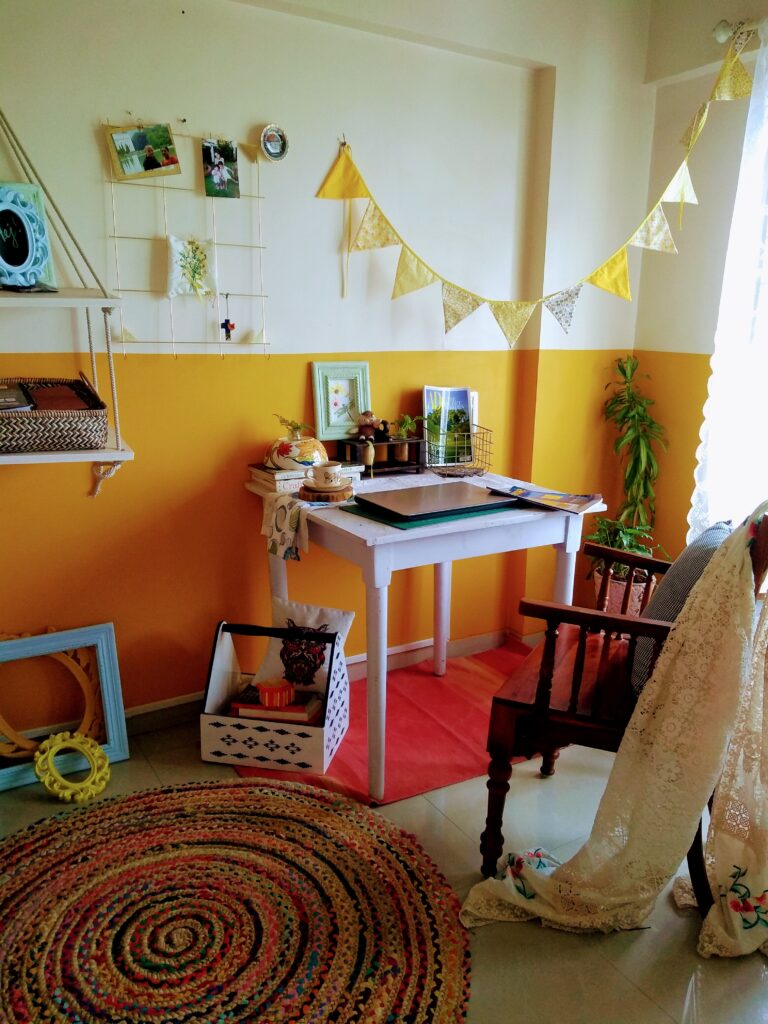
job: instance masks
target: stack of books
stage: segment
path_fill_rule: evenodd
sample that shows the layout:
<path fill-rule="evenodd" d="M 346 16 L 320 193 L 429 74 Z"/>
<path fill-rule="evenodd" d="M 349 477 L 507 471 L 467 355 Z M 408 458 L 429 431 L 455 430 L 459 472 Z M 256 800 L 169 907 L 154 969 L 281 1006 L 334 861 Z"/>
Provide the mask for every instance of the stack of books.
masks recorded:
<path fill-rule="evenodd" d="M 234 717 L 250 718 L 306 724 L 312 724 L 320 717 L 323 709 L 322 696 L 314 691 L 296 691 L 293 703 L 279 708 L 269 708 L 260 703 L 257 687 L 251 685 L 237 695 L 230 705 L 229 714 Z"/>
<path fill-rule="evenodd" d="M 305 469 L 290 469 L 276 470 L 268 468 L 262 463 L 248 465 L 251 480 L 267 486 L 272 490 L 279 492 L 291 492 L 298 491 L 305 477 Z M 365 468 L 362 464 L 343 464 L 341 475 L 352 479 L 353 483 L 358 483 Z"/>

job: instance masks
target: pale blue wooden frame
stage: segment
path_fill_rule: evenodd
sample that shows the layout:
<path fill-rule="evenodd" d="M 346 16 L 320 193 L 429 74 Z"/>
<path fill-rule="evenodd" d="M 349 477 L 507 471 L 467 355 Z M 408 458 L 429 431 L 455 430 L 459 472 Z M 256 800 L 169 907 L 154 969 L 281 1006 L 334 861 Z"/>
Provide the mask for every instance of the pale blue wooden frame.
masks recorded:
<path fill-rule="evenodd" d="M 85 647 L 95 647 L 100 693 L 103 707 L 107 741 L 101 745 L 111 763 L 129 759 L 129 753 L 113 623 L 106 623 L 97 625 L 14 639 L 0 642 L 0 664 Z M 32 762 L 0 768 L 0 791 L 37 782 Z M 86 769 L 90 766 L 83 756 L 73 753 L 63 753 L 56 758 L 56 768 L 62 774 Z"/>
<path fill-rule="evenodd" d="M 347 380 L 352 382 L 358 414 L 371 409 L 369 369 L 368 362 L 357 362 L 312 362 L 313 391 L 316 425 L 316 437 L 321 440 L 336 440 L 349 439 L 356 434 L 357 417 L 350 418 L 348 422 L 332 426 L 330 412 L 330 385 L 332 380 Z"/>

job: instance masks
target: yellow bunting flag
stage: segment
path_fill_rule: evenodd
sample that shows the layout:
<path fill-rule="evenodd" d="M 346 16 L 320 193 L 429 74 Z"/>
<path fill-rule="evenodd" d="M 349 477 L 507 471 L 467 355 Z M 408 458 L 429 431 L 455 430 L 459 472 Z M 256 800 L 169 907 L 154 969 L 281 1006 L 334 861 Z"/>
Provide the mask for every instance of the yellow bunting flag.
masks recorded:
<path fill-rule="evenodd" d="M 391 298 L 395 299 L 403 295 L 420 289 L 441 279 L 409 249 L 403 246 L 400 254 Z"/>
<path fill-rule="evenodd" d="M 479 297 L 443 280 L 443 303 L 445 330 L 446 334 L 467 317 L 485 301 Z"/>
<path fill-rule="evenodd" d="M 682 143 L 689 152 L 697 141 L 705 125 L 709 110 L 709 102 L 700 105 L 687 128 L 681 140 Z"/>
<path fill-rule="evenodd" d="M 666 216 L 660 202 L 651 211 L 647 217 L 629 241 L 630 245 L 672 254 L 678 253 Z"/>
<path fill-rule="evenodd" d="M 351 157 L 348 146 L 343 146 L 336 161 L 329 171 L 316 195 L 317 198 L 332 199 L 370 198 L 370 194 L 368 189 Z"/>
<path fill-rule="evenodd" d="M 523 301 L 489 301 L 489 306 L 495 318 L 511 347 L 513 347 L 527 324 L 537 304 L 533 302 Z"/>
<path fill-rule="evenodd" d="M 631 302 L 628 266 L 627 248 L 625 246 L 617 252 L 585 279 L 587 282 Z"/>
<path fill-rule="evenodd" d="M 745 97 L 750 95 L 752 87 L 752 79 L 738 55 L 733 52 L 729 51 L 714 86 L 711 99 L 725 101 L 734 100 Z"/>
<path fill-rule="evenodd" d="M 661 201 L 666 202 L 674 202 L 698 204 L 698 200 L 694 190 L 689 171 L 687 161 L 683 161 L 673 178 L 670 182 L 662 196 Z"/>
<path fill-rule="evenodd" d="M 354 251 L 369 250 L 399 244 L 401 241 L 378 206 L 371 200 L 367 205 L 366 210 L 350 248 Z"/>
<path fill-rule="evenodd" d="M 572 287 L 559 292 L 544 300 L 544 304 L 558 322 L 563 331 L 567 334 L 571 326 L 574 310 L 582 288 L 582 282 Z"/>

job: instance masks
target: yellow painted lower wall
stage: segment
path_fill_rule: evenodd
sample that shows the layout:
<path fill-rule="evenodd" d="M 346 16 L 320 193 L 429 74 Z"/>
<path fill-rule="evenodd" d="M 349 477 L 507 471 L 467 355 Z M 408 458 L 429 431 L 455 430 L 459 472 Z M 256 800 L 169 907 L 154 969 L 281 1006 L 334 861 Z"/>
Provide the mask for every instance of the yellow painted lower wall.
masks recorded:
<path fill-rule="evenodd" d="M 270 622 L 266 552 L 260 529 L 261 501 L 243 488 L 247 463 L 260 460 L 267 445 L 281 430 L 272 413 L 313 421 L 310 356 L 172 358 L 132 355 L 117 362 L 122 427 L 137 456 L 90 499 L 90 466 L 69 464 L 0 467 L 0 524 L 5 585 L 0 590 L 0 633 L 38 632 L 50 626 L 61 629 L 112 621 L 115 625 L 125 705 L 130 708 L 202 690 L 216 621 Z M 480 422 L 494 432 L 493 470 L 565 489 L 598 490 L 616 499 L 620 478 L 600 409 L 614 354 L 603 352 L 513 352 L 344 354 L 327 359 L 368 359 L 375 414 L 393 419 L 401 412 L 420 413 L 422 385 L 466 385 L 480 391 Z M 683 546 L 700 412 L 706 390 L 708 361 L 705 357 L 639 353 L 658 401 L 658 418 L 668 426 L 671 438 L 659 485 L 659 537 L 673 555 Z M 522 594 L 549 596 L 552 583 L 552 558 L 548 552 L 468 560 L 454 565 L 452 635 L 459 639 L 510 627 L 524 631 L 515 610 Z M 288 567 L 291 595 L 298 600 L 363 611 L 364 591 L 357 571 L 329 553 L 315 549 Z M 392 646 L 432 636 L 431 572 L 427 569 L 396 574 L 390 596 L 389 639 Z M 80 366 L 72 356 L 0 356 L 0 375 L 75 376 Z M 14 723 L 24 728 L 25 707 L 37 715 L 30 693 L 3 693 L 3 707 Z M 365 650 L 364 621 L 359 613 L 348 643 L 349 655 Z M 579 570 L 577 598 L 585 587 Z"/>
<path fill-rule="evenodd" d="M 219 619 L 269 624 L 270 612 L 265 539 L 260 535 L 261 501 L 243 488 L 249 462 L 260 461 L 268 444 L 282 432 L 273 412 L 313 422 L 311 356 L 169 358 L 132 354 L 117 361 L 122 429 L 137 456 L 90 499 L 91 467 L 77 464 L 0 466 L 0 523 L 6 584 L 0 590 L 0 633 L 38 632 L 50 626 L 62 629 L 110 621 L 115 624 L 125 705 L 131 707 L 180 696 L 203 689 L 214 628 Z M 482 419 L 498 439 L 496 468 L 508 471 L 514 433 L 515 353 L 400 353 L 394 354 L 344 354 L 327 359 L 368 359 L 373 405 L 376 414 L 393 420 L 401 412 L 420 414 L 422 385 L 466 385 L 479 390 Z M 502 629 L 507 620 L 504 559 L 488 558 L 455 566 L 453 624 L 457 638 Z M 357 571 L 328 553 L 315 548 L 289 567 L 290 592 L 295 599 L 362 611 L 365 593 Z M 425 570 L 396 574 L 390 597 L 390 644 L 401 644 L 432 636 L 431 573 Z M 88 363 L 67 356 L 0 356 L 0 375 L 73 376 Z M 348 654 L 365 651 L 364 615 L 358 614 L 348 644 Z M 109 390 L 103 365 L 100 391 Z"/>

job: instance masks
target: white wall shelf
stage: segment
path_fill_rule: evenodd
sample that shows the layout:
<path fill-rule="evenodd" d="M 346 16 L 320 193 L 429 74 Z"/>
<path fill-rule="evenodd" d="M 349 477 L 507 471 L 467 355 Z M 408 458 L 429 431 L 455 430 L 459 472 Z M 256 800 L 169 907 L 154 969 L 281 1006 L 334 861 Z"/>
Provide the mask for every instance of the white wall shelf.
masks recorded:
<path fill-rule="evenodd" d="M 93 308 L 113 308 L 120 304 L 120 298 L 112 295 L 105 296 L 96 289 L 74 288 L 62 288 L 55 292 L 14 291 L 0 288 L 0 308 Z"/>
<path fill-rule="evenodd" d="M 0 466 L 5 465 L 66 463 L 120 464 L 134 459 L 134 451 L 124 444 L 120 449 L 116 448 L 114 430 L 110 427 L 108 433 L 107 446 L 100 449 L 88 449 L 57 451 L 44 451 L 20 453 L 0 453 Z"/>

